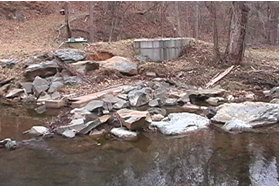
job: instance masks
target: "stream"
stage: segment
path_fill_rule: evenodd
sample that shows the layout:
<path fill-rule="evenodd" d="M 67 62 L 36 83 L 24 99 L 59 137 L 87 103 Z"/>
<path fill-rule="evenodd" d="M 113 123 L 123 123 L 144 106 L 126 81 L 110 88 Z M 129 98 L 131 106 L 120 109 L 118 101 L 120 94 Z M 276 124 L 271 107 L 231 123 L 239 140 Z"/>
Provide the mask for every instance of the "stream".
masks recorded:
<path fill-rule="evenodd" d="M 31 140 L 14 151 L 9 151 L 5 149 L 0 149 L 0 185 L 34 186 L 55 185 L 148 185 L 156 186 L 165 185 L 263 185 L 271 186 L 279 184 L 278 178 L 279 138 L 278 133 L 264 134 L 246 133 L 233 135 L 208 129 L 196 132 L 191 132 L 183 136 L 168 137 L 158 133 L 143 133 L 137 142 L 128 142 L 107 140 L 95 141 L 89 136 L 68 139 L 58 136 L 43 140 L 39 138 Z M 42 116 L 30 110 L 13 108 L 0 105 L 0 140 L 8 137 L 18 141 L 30 139 L 30 137 L 21 133 L 35 125 L 43 125 L 55 117 L 58 112 L 47 113 Z"/>

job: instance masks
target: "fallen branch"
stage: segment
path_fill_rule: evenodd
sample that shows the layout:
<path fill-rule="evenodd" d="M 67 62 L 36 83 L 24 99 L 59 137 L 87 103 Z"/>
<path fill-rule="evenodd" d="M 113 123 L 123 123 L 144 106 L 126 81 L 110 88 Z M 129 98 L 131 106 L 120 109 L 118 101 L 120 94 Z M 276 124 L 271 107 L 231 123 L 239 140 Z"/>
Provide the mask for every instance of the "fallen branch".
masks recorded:
<path fill-rule="evenodd" d="M 223 72 L 214 76 L 206 85 L 206 88 L 208 88 L 213 85 L 217 82 L 221 80 L 223 78 L 228 74 L 229 74 L 234 67 L 234 65 L 232 65 L 232 66 L 228 68 Z"/>
<path fill-rule="evenodd" d="M 80 78 L 85 82 L 89 84 L 92 84 L 91 80 L 90 80 L 84 75 L 77 71 L 69 65 L 57 59 L 55 61 L 61 68 L 66 70 L 72 75 L 76 76 Z"/>

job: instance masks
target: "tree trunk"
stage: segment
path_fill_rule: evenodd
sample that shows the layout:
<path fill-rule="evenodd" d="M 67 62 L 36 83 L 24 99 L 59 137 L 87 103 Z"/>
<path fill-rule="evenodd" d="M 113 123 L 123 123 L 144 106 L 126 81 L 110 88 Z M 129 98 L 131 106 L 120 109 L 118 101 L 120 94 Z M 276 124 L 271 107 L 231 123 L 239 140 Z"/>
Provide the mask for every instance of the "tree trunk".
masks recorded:
<path fill-rule="evenodd" d="M 196 2 L 195 7 L 195 21 L 193 37 L 197 39 L 199 38 L 199 21 L 200 17 L 199 6 L 199 2 Z"/>
<path fill-rule="evenodd" d="M 220 59 L 219 42 L 218 32 L 217 21 L 217 13 L 216 6 L 217 6 L 216 2 L 210 1 L 212 2 L 206 2 L 205 2 L 207 9 L 208 9 L 213 20 L 212 22 L 213 34 L 214 50 L 215 60 L 219 61 Z M 208 3 L 210 4 L 208 5 L 207 3 Z"/>
<path fill-rule="evenodd" d="M 64 6 L 65 14 L 65 21 L 67 34 L 67 38 L 71 38 L 72 36 L 72 34 L 69 22 L 69 2 L 65 2 Z"/>
<path fill-rule="evenodd" d="M 229 63 L 237 65 L 241 64 L 241 63 L 243 59 L 245 48 L 245 41 L 246 29 L 248 21 L 248 17 L 249 9 L 246 5 L 246 2 L 242 1 L 240 2 L 233 2 L 232 4 L 233 8 L 232 9 L 233 13 L 230 28 L 230 32 L 228 48 L 228 55 L 226 56 Z"/>
<path fill-rule="evenodd" d="M 180 17 L 179 6 L 177 1 L 175 1 L 175 9 L 177 22 L 178 32 L 178 36 L 181 37 L 182 36 L 181 25 Z"/>
<path fill-rule="evenodd" d="M 94 14 L 93 16 L 94 10 L 93 11 L 94 7 L 94 2 L 90 1 L 92 2 L 89 2 L 89 18 L 88 22 L 89 34 L 89 40 L 90 42 L 94 42 Z"/>
<path fill-rule="evenodd" d="M 269 44 L 276 45 L 278 41 L 278 34 L 279 16 L 279 11 L 278 2 L 268 2 L 269 4 L 269 8 L 268 25 L 268 40 Z"/>

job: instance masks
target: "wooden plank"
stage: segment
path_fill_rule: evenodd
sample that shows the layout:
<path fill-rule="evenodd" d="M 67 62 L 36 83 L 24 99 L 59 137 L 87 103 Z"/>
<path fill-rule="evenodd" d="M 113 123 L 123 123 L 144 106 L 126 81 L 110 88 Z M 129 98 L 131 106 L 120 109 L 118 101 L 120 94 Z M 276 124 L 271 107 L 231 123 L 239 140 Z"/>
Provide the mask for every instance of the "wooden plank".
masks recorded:
<path fill-rule="evenodd" d="M 229 74 L 234 67 L 234 65 L 232 65 L 232 66 L 228 68 L 223 72 L 219 74 L 214 76 L 206 85 L 206 88 L 208 88 L 213 85 L 217 82 L 221 80 L 223 78 L 228 74 Z"/>
<path fill-rule="evenodd" d="M 78 108 L 84 106 L 91 101 L 99 98 L 105 95 L 106 94 L 111 93 L 115 93 L 120 91 L 124 88 L 129 87 L 126 85 L 122 85 L 124 86 L 121 86 L 104 90 L 99 92 L 97 92 L 83 96 L 82 96 L 75 98 L 74 98 L 69 101 L 72 101 L 71 106 L 73 108 Z"/>

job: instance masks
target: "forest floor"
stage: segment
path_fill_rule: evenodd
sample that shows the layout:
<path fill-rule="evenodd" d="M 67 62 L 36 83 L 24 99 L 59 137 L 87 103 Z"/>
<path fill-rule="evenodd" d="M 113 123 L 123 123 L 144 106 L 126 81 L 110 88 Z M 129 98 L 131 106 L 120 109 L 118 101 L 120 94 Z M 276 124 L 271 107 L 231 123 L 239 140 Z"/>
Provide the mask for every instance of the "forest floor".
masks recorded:
<path fill-rule="evenodd" d="M 158 77 L 164 77 L 173 80 L 196 86 L 204 87 L 207 82 L 218 73 L 222 72 L 231 65 L 227 64 L 216 64 L 213 60 L 213 44 L 194 39 L 191 44 L 178 59 L 162 62 L 164 63 L 144 62 L 140 62 L 135 60 L 135 54 L 133 50 L 133 40 L 122 40 L 115 42 L 100 42 L 81 48 L 93 55 L 99 54 L 100 59 L 104 55 L 116 55 L 130 58 L 139 64 L 139 74 L 135 76 L 124 76 L 116 72 L 101 69 L 88 74 L 88 76 L 93 82 L 93 84 L 74 87 L 70 87 L 63 89 L 64 93 L 69 93 L 74 92 L 77 94 L 83 94 L 93 92 L 102 88 L 120 83 L 129 84 L 139 80 L 148 80 L 152 78 L 145 76 L 146 72 L 155 72 Z M 0 40 L 0 59 L 16 59 L 21 62 L 17 67 L 10 69 L 0 67 L 0 79 L 15 77 L 18 81 L 22 78 L 26 59 L 31 56 L 41 55 L 58 49 L 59 43 L 55 41 L 58 34 L 57 29 L 63 22 L 63 17 L 51 14 L 41 19 L 33 19 L 29 21 L 22 22 L 14 21 L 4 21 L 0 23 L 0 31 L 1 35 Z M 255 48 L 251 47 L 246 49 L 245 57 L 242 65 L 236 67 L 224 78 L 216 84 L 228 90 L 235 91 L 241 91 L 243 90 L 255 92 L 271 88 L 278 85 L 279 81 L 279 49 L 271 46 L 264 46 Z"/>

